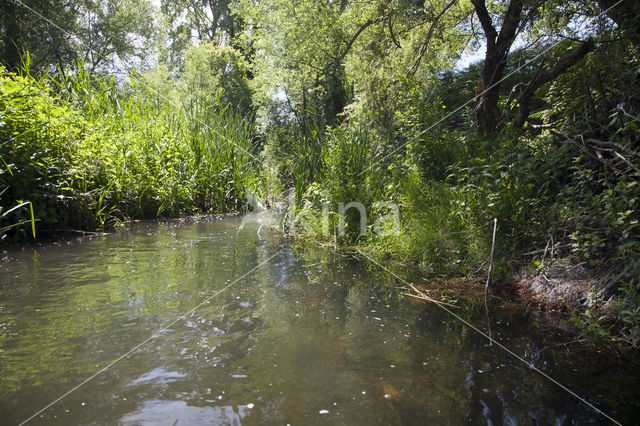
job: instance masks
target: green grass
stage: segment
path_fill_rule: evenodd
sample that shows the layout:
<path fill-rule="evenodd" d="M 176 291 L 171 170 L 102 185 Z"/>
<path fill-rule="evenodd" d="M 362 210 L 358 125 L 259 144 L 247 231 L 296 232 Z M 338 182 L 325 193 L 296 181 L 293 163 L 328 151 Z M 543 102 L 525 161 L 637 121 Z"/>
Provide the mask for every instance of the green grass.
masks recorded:
<path fill-rule="evenodd" d="M 19 75 L 0 70 L 0 109 L 3 115 L 0 130 L 0 205 L 5 211 L 0 224 L 2 237 L 21 238 L 27 235 L 26 221 L 36 224 L 38 231 L 65 229 L 102 230 L 111 228 L 121 221 L 136 218 L 172 217 L 197 213 L 219 213 L 242 210 L 245 205 L 245 188 L 260 193 L 267 186 L 253 145 L 254 129 L 252 118 L 243 116 L 220 103 L 206 105 L 193 101 L 189 105 L 170 102 L 137 80 L 118 82 L 112 78 L 92 76 L 80 66 L 70 73 L 32 77 L 26 68 Z M 23 202 L 30 202 L 33 209 L 34 223 L 25 209 L 8 210 Z"/>

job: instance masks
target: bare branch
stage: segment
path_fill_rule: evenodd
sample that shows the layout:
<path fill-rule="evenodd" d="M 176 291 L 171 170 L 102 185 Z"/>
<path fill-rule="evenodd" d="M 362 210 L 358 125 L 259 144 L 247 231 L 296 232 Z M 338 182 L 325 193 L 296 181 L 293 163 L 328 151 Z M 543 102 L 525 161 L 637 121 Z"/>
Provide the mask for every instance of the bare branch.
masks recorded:
<path fill-rule="evenodd" d="M 392 14 L 389 14 L 388 21 L 388 25 L 391 39 L 396 46 L 401 49 L 402 48 L 400 44 L 397 40 L 394 34 L 392 26 Z"/>
<path fill-rule="evenodd" d="M 615 160 L 619 160 L 617 163 L 623 162 L 637 173 L 640 173 L 640 169 L 631 161 L 617 151 L 624 152 L 628 157 L 636 160 L 640 158 L 640 153 L 629 148 L 619 143 L 610 141 L 604 141 L 592 138 L 586 138 L 582 135 L 572 136 L 552 130 L 551 133 L 558 138 L 560 143 L 569 143 L 578 146 L 584 152 L 592 158 L 600 162 L 614 171 L 619 174 L 626 174 L 616 166 Z M 608 153 L 613 154 L 614 158 L 605 158 L 602 153 Z"/>

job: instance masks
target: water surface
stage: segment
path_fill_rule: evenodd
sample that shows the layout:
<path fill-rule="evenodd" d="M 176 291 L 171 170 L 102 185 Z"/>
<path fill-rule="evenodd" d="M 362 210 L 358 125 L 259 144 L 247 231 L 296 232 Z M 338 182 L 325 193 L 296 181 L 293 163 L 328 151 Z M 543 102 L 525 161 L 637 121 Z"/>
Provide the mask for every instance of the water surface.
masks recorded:
<path fill-rule="evenodd" d="M 112 235 L 38 247 L 12 248 L 0 263 L 0 418 L 3 424 L 18 424 L 122 355 L 134 351 L 34 418 L 31 424 L 320 424 L 607 424 L 607 419 L 525 364 L 500 349 L 438 307 L 402 296 L 401 284 L 375 266 L 325 249 L 297 249 L 276 235 L 256 235 L 255 228 L 236 233 L 240 218 L 224 218 L 199 222 L 142 223 Z M 493 335 L 516 353 L 618 421 L 635 423 L 640 407 L 639 368 L 630 361 L 569 345 L 542 349 L 571 339 L 556 328 L 537 322 L 520 310 L 494 308 L 491 316 Z M 457 314 L 485 329 L 484 306 L 459 296 Z M 196 306 L 195 312 L 171 324 Z M 137 346 L 156 333 L 145 345 Z"/>

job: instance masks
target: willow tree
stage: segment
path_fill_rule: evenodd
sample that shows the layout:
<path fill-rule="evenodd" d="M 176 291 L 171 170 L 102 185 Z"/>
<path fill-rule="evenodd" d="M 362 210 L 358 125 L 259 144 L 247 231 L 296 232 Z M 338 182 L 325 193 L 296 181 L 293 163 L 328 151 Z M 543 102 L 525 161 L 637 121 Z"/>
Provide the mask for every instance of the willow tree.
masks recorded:
<path fill-rule="evenodd" d="M 349 95 L 342 62 L 349 38 L 353 37 L 346 25 L 344 2 L 325 3 L 296 0 L 272 0 L 256 2 L 248 0 L 237 0 L 233 5 L 233 9 L 247 23 L 247 30 L 243 35 L 242 42 L 256 50 L 255 67 L 255 84 L 257 91 L 257 101 L 266 116 L 270 110 L 291 118 L 300 129 L 306 129 L 318 123 L 332 124 L 348 102 Z M 275 102 L 280 106 L 274 107 Z"/>
<path fill-rule="evenodd" d="M 206 42 L 198 46 L 191 46 L 185 53 L 185 62 L 179 83 L 181 101 L 188 106 L 193 105 L 205 109 L 229 106 L 247 118 L 253 117 L 252 93 L 248 78 L 250 67 L 240 52 L 228 46 L 220 47 L 211 42 Z"/>
<path fill-rule="evenodd" d="M 247 24 L 247 31 L 243 34 L 247 43 L 251 43 L 256 52 L 256 84 L 260 89 L 262 105 L 273 103 L 274 99 L 280 99 L 295 121 L 303 128 L 311 124 L 335 124 L 347 105 L 355 98 L 374 99 L 366 93 L 394 84 L 393 80 L 405 79 L 407 68 L 421 72 L 437 63 L 450 62 L 450 58 L 438 57 L 429 50 L 427 46 L 439 45 L 442 38 L 458 31 L 455 20 L 468 13 L 469 8 L 458 6 L 455 0 L 437 0 L 428 4 L 406 0 L 356 2 L 347 0 L 328 2 L 269 0 L 256 2 L 249 0 L 236 0 L 231 7 Z M 441 7 L 447 11 L 439 16 Z"/>
<path fill-rule="evenodd" d="M 243 30 L 243 22 L 240 16 L 233 14 L 230 8 L 231 0 L 160 0 L 161 10 L 168 24 L 168 31 L 170 62 L 175 66 L 181 66 L 184 60 L 183 55 L 188 47 L 204 42 L 213 44 L 217 46 L 229 46 L 239 48 L 235 42 L 237 35 Z"/>

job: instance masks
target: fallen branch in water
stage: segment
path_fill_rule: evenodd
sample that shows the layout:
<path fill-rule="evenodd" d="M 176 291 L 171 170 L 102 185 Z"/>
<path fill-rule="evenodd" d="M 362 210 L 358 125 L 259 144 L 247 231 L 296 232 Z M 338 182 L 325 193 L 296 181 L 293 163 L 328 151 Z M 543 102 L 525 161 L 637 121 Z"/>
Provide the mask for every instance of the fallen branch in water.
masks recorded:
<path fill-rule="evenodd" d="M 63 232 L 80 233 L 84 235 L 99 236 L 105 236 L 110 234 L 108 233 L 101 232 L 87 231 L 80 230 L 66 229 L 54 229 L 49 231 L 54 232 Z"/>
<path fill-rule="evenodd" d="M 434 303 L 448 306 L 458 308 L 460 307 L 458 306 L 441 301 L 431 298 L 418 289 L 413 285 L 409 284 L 410 288 L 417 294 L 405 293 L 404 292 L 405 295 L 422 300 L 428 301 Z"/>

